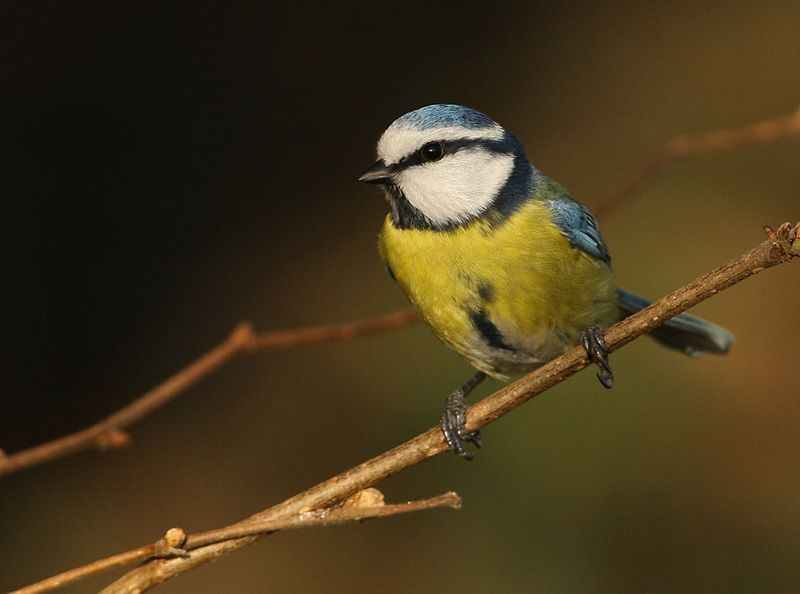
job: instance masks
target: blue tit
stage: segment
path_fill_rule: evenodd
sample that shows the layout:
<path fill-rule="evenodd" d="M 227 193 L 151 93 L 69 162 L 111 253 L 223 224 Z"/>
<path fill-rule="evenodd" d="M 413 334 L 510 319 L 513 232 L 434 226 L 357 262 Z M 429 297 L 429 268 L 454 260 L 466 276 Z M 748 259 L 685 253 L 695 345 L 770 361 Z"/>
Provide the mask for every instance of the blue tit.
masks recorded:
<path fill-rule="evenodd" d="M 616 288 L 609 252 L 592 214 L 563 188 L 532 165 L 521 142 L 493 120 L 476 110 L 456 105 L 439 104 L 422 107 L 395 120 L 382 135 L 377 146 L 377 161 L 358 179 L 382 187 L 390 208 L 379 237 L 379 252 L 389 272 L 438 337 L 477 368 L 478 373 L 447 398 L 441 424 L 447 442 L 454 452 L 470 460 L 465 441 L 480 446 L 480 434 L 466 430 L 466 395 L 487 376 L 501 379 L 532 370 L 581 343 L 600 370 L 597 376 L 607 388 L 614 381 L 601 338 L 601 329 L 647 306 L 650 301 Z M 650 334 L 664 345 L 690 354 L 727 352 L 735 340 L 727 329 L 683 313 Z"/>

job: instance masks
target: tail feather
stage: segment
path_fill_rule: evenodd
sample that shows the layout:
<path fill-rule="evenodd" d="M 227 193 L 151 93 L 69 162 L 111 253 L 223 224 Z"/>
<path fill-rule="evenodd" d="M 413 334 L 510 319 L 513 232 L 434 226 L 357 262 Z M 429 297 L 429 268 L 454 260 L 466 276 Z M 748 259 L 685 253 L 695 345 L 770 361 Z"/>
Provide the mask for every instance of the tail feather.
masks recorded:
<path fill-rule="evenodd" d="M 734 336 L 726 329 L 718 325 L 688 314 L 682 313 L 672 318 L 649 333 L 650 336 L 665 346 L 679 350 L 691 356 L 695 356 L 705 352 L 716 354 L 724 354 L 728 352 L 735 341 Z M 617 288 L 617 302 L 624 318 L 652 304 L 649 300 Z"/>

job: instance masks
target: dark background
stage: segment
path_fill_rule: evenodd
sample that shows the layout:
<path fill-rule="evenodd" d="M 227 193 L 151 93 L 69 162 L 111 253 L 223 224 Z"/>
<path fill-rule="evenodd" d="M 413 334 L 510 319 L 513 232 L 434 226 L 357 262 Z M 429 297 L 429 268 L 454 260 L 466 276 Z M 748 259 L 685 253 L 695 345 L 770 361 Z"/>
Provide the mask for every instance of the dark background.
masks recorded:
<path fill-rule="evenodd" d="M 523 139 L 534 162 L 590 206 L 598 204 L 677 133 L 708 131 L 786 114 L 800 102 L 800 5 L 786 2 L 564 4 L 500 3 L 229 3 L 200 8 L 196 3 L 4 3 L 0 13 L 0 183 L 4 317 L 0 412 L 0 447 L 11 452 L 86 426 L 124 405 L 223 339 L 241 318 L 265 329 L 368 317 L 407 306 L 375 255 L 376 234 L 387 208 L 377 191 L 354 180 L 373 159 L 376 138 L 395 117 L 424 104 L 453 101 L 484 110 Z M 466 507 L 343 527 L 278 535 L 159 587 L 162 592 L 353 592 L 530 591 L 554 593 L 635 592 L 785 592 L 800 586 L 800 403 L 796 371 L 800 277 L 795 265 L 765 273 L 701 305 L 696 311 L 729 327 L 740 340 L 729 357 L 690 360 L 641 340 L 613 356 L 618 385 L 606 394 L 589 372 L 581 374 L 484 431 L 486 446 L 472 465 L 443 456 L 379 485 L 393 502 L 457 489 Z M 468 376 L 469 367 L 420 326 L 351 343 L 309 347 L 237 360 L 132 429 L 133 447 L 104 454 L 90 452 L 0 479 L 0 591 L 94 559 L 154 540 L 173 524 L 194 532 L 233 522 L 402 441 L 436 422 L 444 396 Z M 602 222 L 621 286 L 657 297 L 761 241 L 760 225 L 800 219 L 800 144 L 788 141 L 703 156 L 674 166 Z M 63 591 L 94 591 L 112 579 L 110 574 Z"/>

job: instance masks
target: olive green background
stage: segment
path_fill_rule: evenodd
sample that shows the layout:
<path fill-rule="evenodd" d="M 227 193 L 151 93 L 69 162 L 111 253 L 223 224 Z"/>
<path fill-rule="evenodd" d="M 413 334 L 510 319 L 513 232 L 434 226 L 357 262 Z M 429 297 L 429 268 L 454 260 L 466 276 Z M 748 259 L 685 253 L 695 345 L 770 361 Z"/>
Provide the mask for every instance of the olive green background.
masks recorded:
<path fill-rule="evenodd" d="M 0 184 L 4 318 L 0 408 L 0 446 L 11 452 L 78 429 L 114 411 L 221 341 L 241 318 L 267 329 L 369 317 L 407 306 L 376 257 L 376 234 L 387 208 L 377 189 L 354 181 L 373 158 L 376 138 L 395 117 L 429 102 L 457 102 L 483 110 L 524 140 L 533 161 L 591 208 L 609 195 L 677 133 L 699 133 L 790 113 L 800 102 L 800 4 L 788 2 L 576 3 L 541 6 L 531 3 L 219 3 L 4 3 L 0 13 Z M 589 371 L 576 376 L 484 430 L 485 447 L 471 465 L 445 455 L 380 484 L 389 501 L 402 501 L 456 489 L 465 507 L 340 527 L 279 534 L 158 587 L 163 593 L 300 592 L 786 593 L 800 587 L 800 413 L 798 362 L 800 264 L 766 272 L 702 304 L 695 311 L 732 329 L 739 341 L 729 357 L 690 360 L 642 339 L 612 356 L 618 384 L 606 393 Z M 236 521 L 413 436 L 436 422 L 444 397 L 470 374 L 470 368 L 421 325 L 349 343 L 305 347 L 239 359 L 134 427 L 129 450 L 79 455 L 0 479 L 0 592 L 157 538 L 171 525 L 198 532 Z M 655 298 L 761 242 L 761 225 L 800 219 L 800 141 L 787 141 L 702 156 L 674 165 L 601 223 L 621 286 Z M 113 578 L 111 573 L 62 591 L 92 592 Z"/>

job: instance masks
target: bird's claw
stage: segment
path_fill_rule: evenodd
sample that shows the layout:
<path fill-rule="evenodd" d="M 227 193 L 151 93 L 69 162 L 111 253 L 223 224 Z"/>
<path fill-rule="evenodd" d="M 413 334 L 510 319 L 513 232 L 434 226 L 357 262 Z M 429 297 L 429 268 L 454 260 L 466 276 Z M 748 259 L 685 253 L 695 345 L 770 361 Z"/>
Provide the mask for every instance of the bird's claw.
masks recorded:
<path fill-rule="evenodd" d="M 605 388 L 610 389 L 613 385 L 614 377 L 608 359 L 608 350 L 602 336 L 602 329 L 598 327 L 590 327 L 583 332 L 581 336 L 581 341 L 582 345 L 585 350 L 590 361 L 598 367 L 597 377 L 601 383 Z"/>
<path fill-rule="evenodd" d="M 473 460 L 473 454 L 465 448 L 465 442 L 472 442 L 476 447 L 480 448 L 482 444 L 480 431 L 469 431 L 466 427 L 467 400 L 462 390 L 457 390 L 448 396 L 441 420 L 441 426 L 445 439 L 452 450 L 457 454 L 467 460 Z"/>

